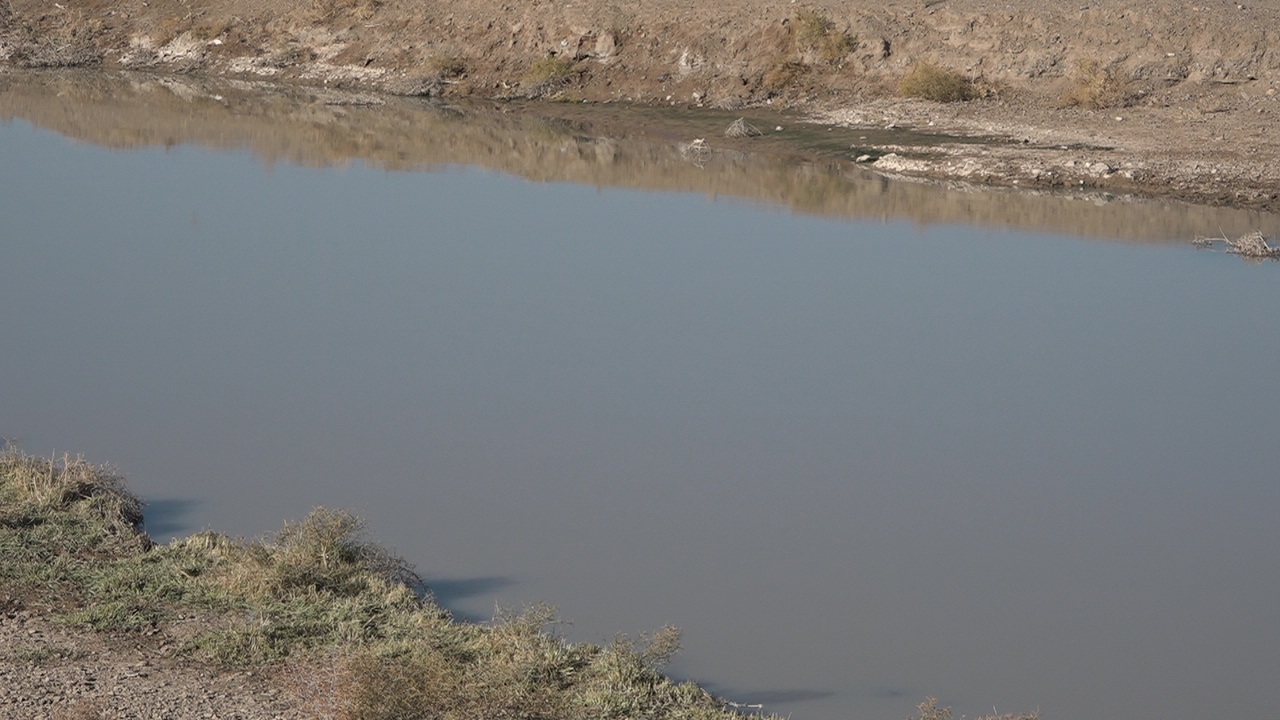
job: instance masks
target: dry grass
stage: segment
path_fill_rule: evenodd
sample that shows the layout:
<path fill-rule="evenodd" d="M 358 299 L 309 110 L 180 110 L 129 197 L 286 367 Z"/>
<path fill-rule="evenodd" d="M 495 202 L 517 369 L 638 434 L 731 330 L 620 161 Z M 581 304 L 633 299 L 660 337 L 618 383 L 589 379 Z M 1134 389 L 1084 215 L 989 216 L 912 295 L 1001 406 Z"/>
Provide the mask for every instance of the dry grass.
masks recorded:
<path fill-rule="evenodd" d="M 72 513 L 101 524 L 100 529 L 114 537 L 135 538 L 142 519 L 142 502 L 125 490 L 123 477 L 110 466 L 93 465 L 77 455 L 46 458 L 27 455 L 8 445 L 0 454 L 0 503 L 0 523 L 23 523 L 34 526 L 48 522 L 58 513 Z"/>
<path fill-rule="evenodd" d="M 951 720 L 953 714 L 950 706 L 939 706 L 937 698 L 930 696 L 917 705 L 917 720 Z M 1016 713 L 998 714 L 980 716 L 975 720 L 1039 720 L 1039 713 Z"/>
<path fill-rule="evenodd" d="M 192 26 L 190 32 L 194 38 L 203 41 L 209 41 L 227 34 L 235 27 L 236 17 L 221 17 L 214 19 L 200 21 Z"/>
<path fill-rule="evenodd" d="M 28 597 L 60 595 L 65 601 L 53 616 L 71 625 L 118 634 L 164 630 L 179 615 L 202 629 L 179 650 L 191 659 L 223 666 L 262 667 L 288 659 L 277 677 L 313 717 L 328 720 L 524 719 L 559 720 L 658 717 L 674 720 L 730 720 L 740 717 L 695 684 L 674 682 L 660 672 L 679 645 L 679 633 L 670 627 L 636 641 L 622 637 L 607 645 L 569 643 L 554 633 L 555 613 L 545 606 L 499 617 L 487 625 L 458 622 L 421 592 L 421 583 L 407 563 L 362 537 L 362 523 L 350 513 L 319 508 L 268 539 L 246 542 L 208 531 L 154 547 L 138 529 L 141 504 L 124 490 L 118 473 L 65 456 L 57 460 L 29 457 L 9 448 L 0 458 L 0 586 Z M 96 709 L 86 706 L 67 718 L 91 720 Z"/>
<path fill-rule="evenodd" d="M 1253 231 L 1234 239 L 1228 238 L 1225 234 L 1219 237 L 1211 237 L 1197 236 L 1192 243 L 1200 247 L 1209 248 L 1219 244 L 1223 245 L 1228 253 L 1238 255 L 1248 260 L 1254 261 L 1271 260 L 1280 260 L 1280 247 L 1274 247 L 1270 245 L 1264 235 L 1259 231 Z"/>
<path fill-rule="evenodd" d="M 150 35 L 151 41 L 156 48 L 164 47 L 193 28 L 191 20 L 181 15 L 168 15 L 157 21 L 151 29 Z"/>
<path fill-rule="evenodd" d="M 764 134 L 759 128 L 752 124 L 747 122 L 744 118 L 740 117 L 731 123 L 724 133 L 726 137 L 736 138 L 751 137 L 757 137 Z"/>
<path fill-rule="evenodd" d="M 311 0 L 311 4 L 304 18 L 315 24 L 327 24 L 341 18 L 349 17 L 362 21 L 371 19 L 383 5 L 383 0 Z"/>
<path fill-rule="evenodd" d="M 467 73 L 467 65 L 464 59 L 459 55 L 449 54 L 447 55 L 433 55 L 427 62 L 427 70 L 441 79 L 451 79 L 461 77 Z"/>
<path fill-rule="evenodd" d="M 845 58 L 856 46 L 856 40 L 844 31 L 837 31 L 834 22 L 826 16 L 809 8 L 804 8 L 797 12 L 794 19 L 796 38 L 802 47 L 817 52 L 820 59 L 827 63 L 836 64 Z"/>
<path fill-rule="evenodd" d="M 794 84 L 811 71 L 810 66 L 804 63 L 795 61 L 787 61 L 775 65 L 764 74 L 761 85 L 767 90 L 773 92 L 779 92 Z"/>
<path fill-rule="evenodd" d="M 524 77 L 524 82 L 535 85 L 550 82 L 567 78 L 573 72 L 573 63 L 564 58 L 556 56 L 548 56 L 540 59 L 531 65 Z"/>
<path fill-rule="evenodd" d="M 972 100 L 978 96 L 974 83 L 960 72 L 926 61 L 922 61 L 913 66 L 901 82 L 898 89 L 901 96 L 918 98 L 938 102 L 954 102 Z"/>
<path fill-rule="evenodd" d="M 1130 83 L 1122 77 L 1117 69 L 1111 66 L 1104 66 L 1096 60 L 1090 59 L 1079 62 L 1068 80 L 1068 85 L 1062 96 L 1061 101 L 1065 106 L 1075 106 L 1090 109 L 1102 109 L 1114 107 L 1126 106 L 1131 103 L 1136 95 Z"/>

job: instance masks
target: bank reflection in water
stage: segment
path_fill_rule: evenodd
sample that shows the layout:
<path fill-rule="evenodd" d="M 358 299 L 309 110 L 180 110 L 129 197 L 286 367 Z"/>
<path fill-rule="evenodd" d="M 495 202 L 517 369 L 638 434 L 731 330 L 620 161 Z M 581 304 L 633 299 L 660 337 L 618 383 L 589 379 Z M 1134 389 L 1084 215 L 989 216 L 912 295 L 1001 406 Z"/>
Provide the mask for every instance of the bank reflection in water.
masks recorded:
<path fill-rule="evenodd" d="M 1270 238 L 1280 234 L 1280 215 L 1092 194 L 977 191 L 973 187 L 889 180 L 830 152 L 841 144 L 829 134 L 791 141 L 785 138 L 805 134 L 801 125 L 788 122 L 793 131 L 784 138 L 730 141 L 722 133 L 733 114 L 710 111 L 684 112 L 612 106 L 481 104 L 446 106 L 425 101 L 323 89 L 287 88 L 261 83 L 162 76 L 44 72 L 0 76 L 0 118 L 15 118 L 91 143 L 123 149 L 191 143 L 210 148 L 249 149 L 266 164 L 285 162 L 320 167 L 359 162 L 390 170 L 418 170 L 454 165 L 476 165 L 534 180 L 665 191 L 690 191 L 785 206 L 799 212 L 850 218 L 905 219 L 924 224 L 970 224 L 1063 233 L 1114 240 L 1185 243 L 1198 235 L 1239 235 L 1258 229 Z M 928 144 L 945 138 L 880 132 L 885 141 Z M 839 136 L 856 143 L 868 130 L 841 130 Z M 701 136 L 706 148 L 690 153 L 688 144 Z"/>
<path fill-rule="evenodd" d="M 1040 707 L 1047 718 L 1158 720 L 1269 716 L 1279 660 L 1280 528 L 1280 445 L 1270 441 L 1280 384 L 1268 362 L 1280 354 L 1280 264 L 1254 266 L 1187 247 L 1191 235 L 1273 228 L 1266 217 L 1181 206 L 974 193 L 885 181 L 846 163 L 722 152 L 691 158 L 679 146 L 698 136 L 717 148 L 725 117 L 559 107 L 469 114 L 419 103 L 316 91 L 282 94 L 172 78 L 70 80 L 40 73 L 32 83 L 1 74 L 0 133 L 0 432 L 38 453 L 65 449 L 120 466 L 155 511 L 153 531 L 264 534 L 320 504 L 357 511 L 374 536 L 412 559 L 448 605 L 472 619 L 535 601 L 559 605 L 572 638 L 595 641 L 674 623 L 687 632 L 673 672 L 708 683 L 730 699 L 808 720 L 902 719 L 929 693 L 968 716 Z M 1104 243 L 959 224 L 970 221 L 1169 242 L 1162 245 Z M 731 204 L 679 192 L 604 191 L 570 182 L 526 182 L 513 176 L 743 197 Z"/>

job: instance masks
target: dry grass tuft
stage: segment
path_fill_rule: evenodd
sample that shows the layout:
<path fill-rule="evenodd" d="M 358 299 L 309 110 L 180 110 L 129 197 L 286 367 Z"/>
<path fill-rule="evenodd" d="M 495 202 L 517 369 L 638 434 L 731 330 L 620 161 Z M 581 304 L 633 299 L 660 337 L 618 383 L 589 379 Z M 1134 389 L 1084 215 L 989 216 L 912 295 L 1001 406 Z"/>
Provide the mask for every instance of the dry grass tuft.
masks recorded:
<path fill-rule="evenodd" d="M 913 97 L 938 102 L 955 102 L 975 99 L 978 94 L 973 82 L 960 72 L 943 67 L 927 61 L 921 61 L 913 67 L 899 85 L 899 93 L 906 97 Z"/>
<path fill-rule="evenodd" d="M 1104 66 L 1096 60 L 1088 59 L 1078 63 L 1073 73 L 1068 79 L 1068 86 L 1062 96 L 1062 103 L 1066 106 L 1075 106 L 1090 109 L 1101 109 L 1125 106 L 1131 103 L 1136 95 L 1130 82 L 1121 77 L 1116 68 L 1109 66 Z"/>
<path fill-rule="evenodd" d="M 305 18 L 316 24 L 327 24 L 344 17 L 351 17 L 358 20 L 368 20 L 383 6 L 383 0 L 313 0 Z"/>
<path fill-rule="evenodd" d="M 443 79 L 451 79 L 463 76 L 468 72 L 467 63 L 460 55 L 434 55 L 427 61 L 427 69 L 436 76 Z"/>
<path fill-rule="evenodd" d="M 1280 260 L 1280 247 L 1272 247 L 1261 232 L 1256 230 L 1245 234 L 1235 239 L 1228 238 L 1225 234 L 1220 237 L 1210 237 L 1198 236 L 1192 241 L 1197 247 L 1210 248 L 1218 244 L 1224 245 L 1228 253 L 1235 254 L 1252 261 L 1271 260 Z"/>
<path fill-rule="evenodd" d="M 939 706 L 937 698 L 930 696 L 917 705 L 918 716 L 916 720 L 950 720 L 954 714 L 949 706 Z M 1039 720 L 1039 713 L 1018 713 L 994 714 L 977 717 L 976 720 Z"/>
<path fill-rule="evenodd" d="M 826 16 L 812 9 L 805 8 L 798 11 L 795 16 L 796 39 L 803 47 L 816 51 L 824 62 L 836 64 L 856 48 L 856 40 L 845 32 L 836 30 L 834 22 Z"/>
<path fill-rule="evenodd" d="M 189 31 L 196 40 L 209 41 L 227 34 L 235 27 L 236 17 L 222 17 L 220 18 L 204 20 L 193 25 Z"/>
<path fill-rule="evenodd" d="M 548 56 L 540 59 L 533 64 L 524 77 L 524 82 L 532 84 L 541 84 L 567 78 L 573 72 L 573 63 L 564 58 L 556 56 Z"/>
<path fill-rule="evenodd" d="M 34 524 L 45 516 L 60 512 L 71 512 L 90 517 L 104 525 L 107 531 L 118 536 L 135 536 L 142 521 L 142 502 L 124 489 L 124 478 L 111 467 L 90 464 L 82 458 L 68 456 L 46 458 L 27 455 L 8 445 L 0 454 L 0 499 L 4 504 L 2 518 L 19 516 Z"/>
<path fill-rule="evenodd" d="M 765 89 L 772 92 L 781 91 L 794 84 L 811 71 L 810 66 L 802 62 L 792 61 L 786 61 L 773 66 L 763 75 L 762 84 Z"/>

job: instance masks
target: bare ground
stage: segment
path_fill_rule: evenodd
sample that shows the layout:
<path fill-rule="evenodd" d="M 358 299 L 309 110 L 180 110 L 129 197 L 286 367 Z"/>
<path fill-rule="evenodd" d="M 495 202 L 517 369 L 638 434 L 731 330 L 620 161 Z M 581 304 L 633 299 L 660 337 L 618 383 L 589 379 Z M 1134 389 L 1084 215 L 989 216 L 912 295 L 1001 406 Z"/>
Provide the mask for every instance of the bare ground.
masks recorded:
<path fill-rule="evenodd" d="M 864 127 L 904 126 L 1012 138 L 1014 144 L 950 146 L 931 154 L 895 153 L 873 160 L 880 172 L 1033 187 L 1091 187 L 1274 210 L 1280 207 L 1280 97 L 1280 0 L 1184 2 L 1099 0 L 1067 4 L 1025 0 L 864 0 L 781 3 L 763 0 L 608 2 L 380 0 L 0 0 L 0 61 L 18 67 L 99 66 L 278 80 L 404 94 L 689 105 L 728 109 L 763 105 L 801 109 L 824 121 Z M 973 81 L 976 99 L 945 104 L 898 97 L 898 82 L 922 60 L 956 71 Z"/>
<path fill-rule="evenodd" d="M 301 699 L 275 676 L 256 671 L 227 671 L 183 660 L 175 654 L 176 642 L 158 631 L 129 638 L 107 636 L 61 626 L 46 619 L 44 611 L 11 607 L 0 613 L 0 714 L 11 720 L 299 720 L 312 716 L 300 711 Z"/>

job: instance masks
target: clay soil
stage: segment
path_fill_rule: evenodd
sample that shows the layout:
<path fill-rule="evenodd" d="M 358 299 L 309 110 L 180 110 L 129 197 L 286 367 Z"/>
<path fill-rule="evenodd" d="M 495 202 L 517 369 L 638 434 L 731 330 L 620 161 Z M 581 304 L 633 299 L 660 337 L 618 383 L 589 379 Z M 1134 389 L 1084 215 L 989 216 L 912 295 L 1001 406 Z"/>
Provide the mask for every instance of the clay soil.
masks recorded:
<path fill-rule="evenodd" d="M 1261 209 L 1280 210 L 1280 0 L 1243 1 L 1089 0 L 1053 4 L 1037 0 L 814 0 L 800 3 L 759 0 L 529 1 L 486 0 L 0 0 L 0 63 L 15 67 L 92 66 L 284 81 L 408 95 L 683 105 L 727 109 L 764 106 L 800 110 L 821 122 L 863 127 L 915 127 L 937 132 L 997 136 L 1013 142 L 953 145 L 920 154 L 884 144 L 862 159 L 884 173 L 1033 187 L 1086 187 Z M 956 72 L 971 82 L 971 100 L 947 103 L 903 97 L 900 81 L 922 62 Z"/>

